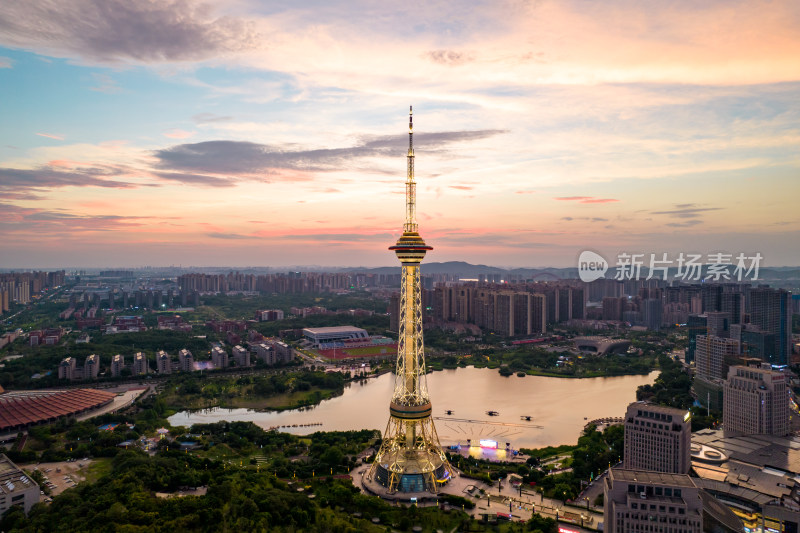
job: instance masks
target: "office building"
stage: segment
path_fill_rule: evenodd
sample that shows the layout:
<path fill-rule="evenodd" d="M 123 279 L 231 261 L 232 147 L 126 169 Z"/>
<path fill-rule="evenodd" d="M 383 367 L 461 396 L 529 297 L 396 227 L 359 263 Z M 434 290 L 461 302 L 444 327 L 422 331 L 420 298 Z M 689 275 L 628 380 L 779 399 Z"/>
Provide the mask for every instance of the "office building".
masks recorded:
<path fill-rule="evenodd" d="M 688 474 L 690 466 L 690 445 L 691 433 L 690 412 L 683 410 L 640 402 L 634 402 L 628 406 L 624 424 L 624 468 L 634 470 L 646 470 L 669 473 Z"/>
<path fill-rule="evenodd" d="M 750 323 L 761 330 L 775 335 L 774 347 L 767 352 L 763 361 L 779 365 L 788 364 L 792 349 L 791 336 L 791 294 L 785 290 L 765 287 L 750 289 L 749 296 Z"/>
<path fill-rule="evenodd" d="M 734 366 L 730 368 L 723 395 L 724 400 L 723 423 L 725 431 L 731 431 L 746 434 L 763 434 L 783 437 L 789 433 L 789 392 L 785 376 L 782 372 L 773 371 L 767 363 L 758 368 L 754 367 Z"/>
<path fill-rule="evenodd" d="M 700 491 L 688 475 L 680 474 L 612 468 L 604 479 L 604 532 L 610 533 L 649 532 L 678 533 L 701 533 L 703 529 L 703 502 L 700 495 Z"/>
<path fill-rule="evenodd" d="M 30 511 L 34 504 L 39 503 L 40 491 L 39 486 L 3 454 L 0 454 L 0 518 L 12 507 L 17 506 L 21 507 L 26 514 Z"/>
<path fill-rule="evenodd" d="M 771 332 L 764 331 L 753 325 L 746 323 L 740 331 L 740 336 L 742 347 L 742 353 L 749 359 L 757 359 L 763 362 L 772 362 L 776 360 L 774 356 L 775 351 L 778 344 L 776 334 Z"/>
<path fill-rule="evenodd" d="M 688 342 L 685 354 L 685 361 L 688 363 L 695 361 L 696 341 L 696 336 L 707 334 L 707 315 L 689 314 L 687 322 L 687 330 Z"/>

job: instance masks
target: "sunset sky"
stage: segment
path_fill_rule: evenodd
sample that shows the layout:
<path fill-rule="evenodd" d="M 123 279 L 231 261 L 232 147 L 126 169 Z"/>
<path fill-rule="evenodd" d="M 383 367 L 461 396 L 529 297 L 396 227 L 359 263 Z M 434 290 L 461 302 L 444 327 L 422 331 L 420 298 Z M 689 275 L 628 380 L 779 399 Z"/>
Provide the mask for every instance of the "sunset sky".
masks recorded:
<path fill-rule="evenodd" d="M 425 261 L 463 261 L 500 266 L 575 266 L 579 252 L 589 248 L 611 257 L 619 253 L 762 253 L 764 266 L 800 265 L 800 1 L 587 1 L 385 2 L 379 1 L 5 0 L 0 15 L 0 268 L 113 267 L 154 265 L 283 266 L 395 266 L 389 247 L 402 230 L 408 105 L 413 105 L 420 233 L 434 249 Z"/>

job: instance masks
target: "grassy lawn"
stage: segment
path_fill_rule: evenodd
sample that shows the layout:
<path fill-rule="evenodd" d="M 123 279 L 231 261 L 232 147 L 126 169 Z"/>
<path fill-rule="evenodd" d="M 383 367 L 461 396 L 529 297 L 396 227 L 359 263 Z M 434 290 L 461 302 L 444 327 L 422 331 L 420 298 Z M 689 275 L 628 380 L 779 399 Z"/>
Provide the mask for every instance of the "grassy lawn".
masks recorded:
<path fill-rule="evenodd" d="M 111 472 L 111 458 L 96 458 L 98 459 L 93 459 L 84 472 L 87 482 L 94 482 Z"/>
<path fill-rule="evenodd" d="M 242 455 L 241 455 L 230 448 L 227 444 L 219 443 L 210 448 L 207 452 L 198 452 L 198 455 L 208 457 L 209 459 L 222 461 L 229 460 L 235 460 L 239 461 L 243 460 Z"/>
<path fill-rule="evenodd" d="M 360 347 L 352 348 L 348 348 L 343 351 L 352 356 L 362 357 L 365 356 L 382 355 L 396 353 L 397 349 L 396 345 L 387 345 L 383 346 Z"/>

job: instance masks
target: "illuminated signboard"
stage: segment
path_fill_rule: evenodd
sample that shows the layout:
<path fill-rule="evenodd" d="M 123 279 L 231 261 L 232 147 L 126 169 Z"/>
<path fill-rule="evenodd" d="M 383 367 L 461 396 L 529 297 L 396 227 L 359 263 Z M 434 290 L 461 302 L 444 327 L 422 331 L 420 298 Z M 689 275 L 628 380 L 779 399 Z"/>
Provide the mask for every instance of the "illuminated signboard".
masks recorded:
<path fill-rule="evenodd" d="M 497 447 L 497 442 L 492 440 L 486 439 L 481 439 L 480 442 L 480 446 L 483 448 L 487 448 L 496 449 Z"/>
<path fill-rule="evenodd" d="M 560 533 L 579 533 L 578 531 L 574 530 L 559 526 L 558 530 L 559 532 Z"/>

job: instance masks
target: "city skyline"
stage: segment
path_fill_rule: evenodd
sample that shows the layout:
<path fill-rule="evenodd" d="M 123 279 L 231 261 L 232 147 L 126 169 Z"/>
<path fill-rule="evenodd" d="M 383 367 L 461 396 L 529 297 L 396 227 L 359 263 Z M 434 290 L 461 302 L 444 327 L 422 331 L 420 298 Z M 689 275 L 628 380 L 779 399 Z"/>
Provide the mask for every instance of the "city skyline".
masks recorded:
<path fill-rule="evenodd" d="M 506 267 L 575 267 L 581 250 L 592 249 L 612 260 L 619 253 L 761 253 L 764 267 L 799 265 L 800 221 L 791 201 L 798 191 L 800 124 L 800 6 L 791 2 L 646 5 L 622 1 L 596 6 L 573 2 L 441 4 L 397 7 L 361 2 L 307 4 L 234 2 L 156 1 L 147 4 L 82 0 L 58 6 L 41 1 L 11 3 L 0 16 L 0 96 L 6 127 L 0 131 L 0 229 L 4 237 L 0 268 L 114 267 L 152 265 L 391 266 L 394 260 L 385 249 L 401 235 L 396 223 L 403 188 L 406 109 L 415 106 L 420 229 L 436 245 L 429 262 L 460 261 Z"/>

